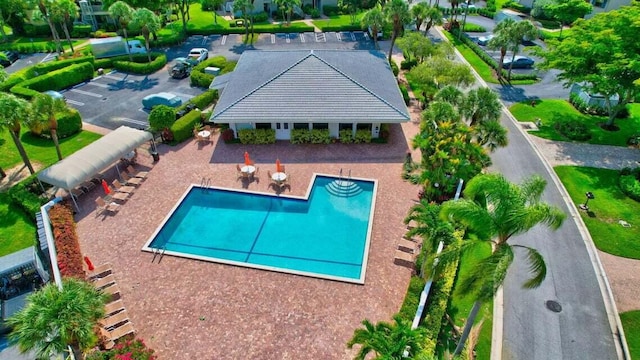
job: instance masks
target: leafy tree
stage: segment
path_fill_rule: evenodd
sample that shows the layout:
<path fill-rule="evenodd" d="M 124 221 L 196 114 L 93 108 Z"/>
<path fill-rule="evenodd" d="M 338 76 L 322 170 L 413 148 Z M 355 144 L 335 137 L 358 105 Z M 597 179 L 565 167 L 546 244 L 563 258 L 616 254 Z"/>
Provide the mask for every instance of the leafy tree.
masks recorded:
<path fill-rule="evenodd" d="M 79 8 L 73 0 L 55 0 L 51 5 L 51 18 L 54 23 L 59 23 L 64 32 L 72 53 L 74 52 L 73 43 L 69 31 L 69 26 L 73 26 L 73 20 L 79 16 Z"/>
<path fill-rule="evenodd" d="M 158 17 L 151 11 L 145 8 L 141 8 L 135 10 L 132 15 L 132 25 L 136 27 L 141 29 L 141 32 L 145 40 L 145 47 L 147 51 L 148 61 L 151 62 L 151 58 L 149 42 L 149 37 L 150 33 L 154 33 L 160 30 L 160 21 Z"/>
<path fill-rule="evenodd" d="M 425 36 L 427 35 L 431 27 L 435 25 L 443 25 L 443 16 L 442 12 L 436 4 L 435 6 L 430 6 L 427 11 L 425 15 Z"/>
<path fill-rule="evenodd" d="M 562 38 L 562 30 L 565 25 L 570 24 L 579 19 L 592 12 L 592 5 L 588 2 L 581 0 L 556 0 L 544 9 L 545 13 L 551 16 L 560 23 L 560 32 L 559 37 Z"/>
<path fill-rule="evenodd" d="M 388 60 L 390 64 L 392 61 L 392 54 L 395 42 L 404 29 L 404 25 L 410 22 L 411 17 L 407 3 L 403 0 L 391 0 L 385 4 L 385 6 L 383 10 L 388 20 L 388 22 L 392 24 L 392 35 L 390 49 L 388 55 Z"/>
<path fill-rule="evenodd" d="M 9 26 L 12 21 L 17 18 L 22 19 L 26 17 L 26 12 L 28 9 L 27 3 L 22 0 L 4 0 L 0 2 L 0 34 L 2 37 L 3 42 L 7 42 L 8 38 L 5 31 L 4 26 Z"/>
<path fill-rule="evenodd" d="M 415 20 L 416 28 L 419 32 L 422 25 L 427 17 L 427 12 L 429 11 L 430 7 L 426 2 L 419 2 L 416 4 L 410 9 L 411 15 Z"/>
<path fill-rule="evenodd" d="M 171 107 L 164 105 L 159 105 L 152 109 L 149 115 L 149 124 L 151 129 L 157 131 L 165 130 L 171 126 L 175 122 L 176 116 L 175 109 Z"/>
<path fill-rule="evenodd" d="M 60 149 L 57 133 L 58 122 L 57 124 L 56 113 L 66 109 L 66 104 L 64 100 L 60 99 L 55 99 L 48 95 L 40 93 L 32 98 L 33 113 L 34 111 L 32 118 L 39 122 L 46 122 L 51 133 L 51 137 L 54 143 L 59 161 L 63 159 Z"/>
<path fill-rule="evenodd" d="M 365 13 L 361 19 L 361 23 L 363 27 L 367 28 L 371 28 L 371 36 L 373 37 L 375 49 L 378 49 L 378 38 L 377 34 L 381 31 L 386 23 L 386 19 L 380 7 L 376 6 Z"/>
<path fill-rule="evenodd" d="M 429 38 L 425 37 L 417 32 L 407 32 L 404 36 L 397 39 L 397 45 L 407 56 L 407 61 L 414 57 L 419 62 L 423 62 L 425 58 L 434 55 L 437 51 L 436 47 Z"/>
<path fill-rule="evenodd" d="M 289 26 L 291 23 L 291 19 L 293 12 L 294 8 L 297 6 L 301 6 L 301 0 L 275 0 L 275 2 L 282 11 L 283 13 L 283 17 L 286 21 L 286 25 Z"/>
<path fill-rule="evenodd" d="M 32 115 L 32 113 L 28 102 L 11 94 L 0 92 L 0 119 L 0 131 L 4 130 L 8 130 L 24 163 L 33 175 L 35 172 L 32 165 L 20 140 L 21 122 L 29 119 Z"/>
<path fill-rule="evenodd" d="M 468 86 L 474 83 L 475 79 L 468 66 L 442 56 L 434 56 L 428 58 L 423 62 L 409 71 L 410 77 L 423 88 L 431 88 L 438 89 L 447 85 L 460 86 Z"/>
<path fill-rule="evenodd" d="M 133 18 L 133 14 L 134 10 L 126 3 L 123 1 L 117 1 L 108 7 L 108 11 L 114 19 L 120 26 L 123 31 L 124 39 L 127 44 L 128 42 L 128 37 L 127 28 Z M 129 56 L 129 60 L 132 61 L 132 56 L 129 48 L 127 45 L 126 49 Z"/>
<path fill-rule="evenodd" d="M 364 360 L 371 351 L 375 354 L 374 359 L 400 359 L 405 358 L 405 353 L 408 353 L 408 358 L 412 358 L 420 352 L 423 333 L 423 329 L 411 329 L 411 325 L 397 314 L 393 316 L 394 323 L 379 322 L 374 325 L 370 321 L 366 319 L 362 321 L 363 328 L 356 329 L 353 336 L 346 346 L 351 349 L 355 345 L 361 345 L 360 349 L 354 359 L 359 360 Z"/>
<path fill-rule="evenodd" d="M 546 59 L 539 67 L 547 69 L 557 69 L 561 71 L 558 77 L 567 86 L 576 83 L 583 85 L 583 89 L 589 93 L 603 95 L 609 118 L 604 127 L 608 129 L 615 129 L 614 122 L 618 113 L 640 93 L 640 66 L 640 44 L 637 39 L 640 32 L 640 6 L 629 6 L 612 11 L 601 13 L 587 20 L 577 20 L 574 24 L 571 34 L 560 42 L 550 41 L 547 51 L 540 49 L 538 53 Z M 617 105 L 612 104 L 611 97 L 618 95 L 618 101 Z"/>
<path fill-rule="evenodd" d="M 346 8 L 350 16 L 350 22 L 351 26 L 356 24 L 356 19 L 359 8 L 360 9 L 362 2 L 361 0 L 340 0 L 340 3 L 342 7 Z"/>
<path fill-rule="evenodd" d="M 452 254 L 458 256 L 464 251 L 487 242 L 491 244 L 492 252 L 487 258 L 481 260 L 466 278 L 461 279 L 460 293 L 473 295 L 476 300 L 469 315 L 454 355 L 460 355 L 482 303 L 491 299 L 502 284 L 515 257 L 514 248 L 522 249 L 526 251 L 532 277 L 524 283 L 524 288 L 534 288 L 540 286 L 546 275 L 546 266 L 542 255 L 536 250 L 527 246 L 507 243 L 513 236 L 525 233 L 538 224 L 542 224 L 555 230 L 561 226 L 566 216 L 560 209 L 540 201 L 547 181 L 536 174 L 520 184 L 513 184 L 499 174 L 487 174 L 478 176 L 469 181 L 464 192 L 464 199 L 445 202 L 442 207 L 441 218 L 459 224 L 475 235 L 462 246 L 450 246 L 443 254 L 443 260 Z"/>
<path fill-rule="evenodd" d="M 90 284 L 82 280 L 69 278 L 63 280 L 63 289 L 59 290 L 55 283 L 50 283 L 28 296 L 26 306 L 8 319 L 8 323 L 13 327 L 10 338 L 16 341 L 21 351 L 35 350 L 39 358 L 50 358 L 66 351 L 70 346 L 76 359 L 83 359 L 83 352 L 88 350 L 94 346 L 98 340 L 94 330 L 98 320 L 104 316 L 104 307 L 107 297 Z"/>
<path fill-rule="evenodd" d="M 214 19 L 214 23 L 217 24 L 217 14 L 216 10 L 222 5 L 224 4 L 224 0 L 200 0 L 201 5 L 203 10 L 206 9 L 210 9 L 212 12 Z"/>

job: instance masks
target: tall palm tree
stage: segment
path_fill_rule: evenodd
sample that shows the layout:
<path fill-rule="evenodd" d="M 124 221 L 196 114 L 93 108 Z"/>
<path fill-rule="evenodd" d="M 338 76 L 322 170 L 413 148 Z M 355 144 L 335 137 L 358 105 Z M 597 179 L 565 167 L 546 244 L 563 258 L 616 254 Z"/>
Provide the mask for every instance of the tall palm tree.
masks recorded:
<path fill-rule="evenodd" d="M 123 1 L 115 1 L 108 9 L 109 14 L 113 17 L 120 26 L 123 31 L 124 39 L 128 45 L 128 38 L 127 28 L 132 19 L 133 11 L 134 11 L 128 4 Z M 126 48 L 129 56 L 129 60 L 132 61 L 132 57 L 128 46 Z"/>
<path fill-rule="evenodd" d="M 137 27 L 141 29 L 141 32 L 145 40 L 145 46 L 147 51 L 148 61 L 151 62 L 149 39 L 150 34 L 159 31 L 161 27 L 160 21 L 157 15 L 156 15 L 151 11 L 145 8 L 139 8 L 134 11 L 132 15 L 132 24 Z"/>
<path fill-rule="evenodd" d="M 27 120 L 33 115 L 28 102 L 11 94 L 0 92 L 0 131 L 4 130 L 8 130 L 24 163 L 27 167 L 32 175 L 35 173 L 34 169 L 20 140 L 21 123 Z"/>
<path fill-rule="evenodd" d="M 412 358 L 420 352 L 423 335 L 423 329 L 411 329 L 411 324 L 401 318 L 397 313 L 393 318 L 395 323 L 379 322 L 375 325 L 366 319 L 361 322 L 365 329 L 360 328 L 355 330 L 352 339 L 346 344 L 350 349 L 357 344 L 361 346 L 354 360 L 364 360 L 371 351 L 375 354 L 374 359 L 402 359 L 408 353 L 408 358 Z"/>
<path fill-rule="evenodd" d="M 56 48 L 59 54 L 63 54 L 63 49 L 60 42 L 60 38 L 58 33 L 49 13 L 48 7 L 52 7 L 52 0 L 37 0 L 36 4 L 40 13 L 42 17 L 47 23 L 50 29 L 55 45 L 56 43 Z"/>
<path fill-rule="evenodd" d="M 371 29 L 371 36 L 373 37 L 375 49 L 378 49 L 378 34 L 383 28 L 386 22 L 385 16 L 379 6 L 375 6 L 375 7 L 367 11 L 363 16 L 361 20 L 362 27 L 363 26 Z"/>
<path fill-rule="evenodd" d="M 507 80 L 510 81 L 512 71 L 515 57 L 519 53 L 523 39 L 534 39 L 538 37 L 539 31 L 537 27 L 529 20 L 524 20 L 516 23 L 513 27 L 509 29 L 508 36 L 510 39 L 510 49 L 508 49 L 512 51 L 512 60 L 510 64 L 507 76 Z"/>
<path fill-rule="evenodd" d="M 468 121 L 469 126 L 475 126 L 480 123 L 488 121 L 494 121 L 499 120 L 502 112 L 502 105 L 499 100 L 498 95 L 491 89 L 486 87 L 482 87 L 477 89 L 473 89 L 468 92 L 461 107 L 461 112 Z"/>
<path fill-rule="evenodd" d="M 419 2 L 412 7 L 410 9 L 411 16 L 415 19 L 416 29 L 419 32 L 422 25 L 427 17 L 427 13 L 430 7 L 426 2 Z"/>
<path fill-rule="evenodd" d="M 509 35 L 515 25 L 516 21 L 510 18 L 506 18 L 499 22 L 494 29 L 494 37 L 488 42 L 487 47 L 493 50 L 500 50 L 500 57 L 498 63 L 498 70 L 497 68 L 498 77 L 501 78 L 502 76 L 502 69 L 506 55 L 507 51 L 511 44 L 511 36 Z"/>
<path fill-rule="evenodd" d="M 83 359 L 83 352 L 94 346 L 98 339 L 95 333 L 95 327 L 99 319 L 104 316 L 107 296 L 85 281 L 73 278 L 63 279 L 63 287 L 61 291 L 54 283 L 49 283 L 41 289 L 28 296 L 26 306 L 8 319 L 8 323 L 13 327 L 10 338 L 16 342 L 22 352 L 35 350 L 39 358 L 50 358 L 66 351 L 70 346 L 76 359 Z"/>
<path fill-rule="evenodd" d="M 438 6 L 430 6 L 427 11 L 425 15 L 425 35 L 426 37 L 431 27 L 435 25 L 443 25 L 443 15 L 441 11 Z"/>
<path fill-rule="evenodd" d="M 33 97 L 32 102 L 33 110 L 34 114 L 33 119 L 37 122 L 47 122 L 49 130 L 57 152 L 58 160 L 62 160 L 62 155 L 60 150 L 57 132 L 58 123 L 56 117 L 56 113 L 66 110 L 66 103 L 61 99 L 55 99 L 48 95 L 40 93 Z"/>
<path fill-rule="evenodd" d="M 464 199 L 445 202 L 442 207 L 441 216 L 451 222 L 461 224 L 476 235 L 462 248 L 452 247 L 451 252 L 460 252 L 475 244 L 489 242 L 492 247 L 492 254 L 481 261 L 466 278 L 461 279 L 461 293 L 473 295 L 476 300 L 467 319 L 461 338 L 455 352 L 455 356 L 460 354 L 482 303 L 491 299 L 502 284 L 509 268 L 514 259 L 514 249 L 518 248 L 526 251 L 532 277 L 524 283 L 524 288 L 534 288 L 540 286 L 546 275 L 546 266 L 542 255 L 535 249 L 522 245 L 514 245 L 508 243 L 512 236 L 525 233 L 535 226 L 541 224 L 555 230 L 561 226 L 566 216 L 560 209 L 540 201 L 547 181 L 536 174 L 518 185 L 510 182 L 501 174 L 476 175 L 468 184 L 464 192 Z"/>
<path fill-rule="evenodd" d="M 408 23 L 411 19 L 408 4 L 403 0 L 392 0 L 386 3 L 384 8 L 384 12 L 388 20 L 392 25 L 392 33 L 391 44 L 388 56 L 389 63 L 391 63 L 393 50 L 396 39 L 398 38 L 404 29 L 404 25 Z"/>
<path fill-rule="evenodd" d="M 78 17 L 79 13 L 79 8 L 73 0 L 58 0 L 53 2 L 51 6 L 51 17 L 54 22 L 60 24 L 64 32 L 72 53 L 74 52 L 73 42 L 71 41 L 71 37 L 69 31 L 69 27 L 74 19 Z"/>
<path fill-rule="evenodd" d="M 482 122 L 471 128 L 476 142 L 480 145 L 488 148 L 491 153 L 499 147 L 504 147 L 508 145 L 507 129 L 498 121 L 494 120 Z"/>

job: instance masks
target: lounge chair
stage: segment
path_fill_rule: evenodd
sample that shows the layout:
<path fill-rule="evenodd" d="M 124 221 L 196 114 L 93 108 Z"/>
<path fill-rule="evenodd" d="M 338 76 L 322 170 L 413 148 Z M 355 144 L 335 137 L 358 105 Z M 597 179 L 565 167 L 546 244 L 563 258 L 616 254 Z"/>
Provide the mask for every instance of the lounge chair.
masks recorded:
<path fill-rule="evenodd" d="M 101 291 L 105 294 L 106 294 L 110 295 L 111 299 L 111 301 L 115 301 L 119 299 L 120 299 L 120 290 L 118 285 L 115 282 L 99 290 Z"/>
<path fill-rule="evenodd" d="M 112 266 L 110 263 L 106 263 L 95 267 L 93 271 L 90 271 L 90 275 L 87 276 L 87 280 L 91 280 L 108 275 L 112 273 Z"/>
<path fill-rule="evenodd" d="M 122 192 L 118 192 L 112 188 L 110 186 L 110 194 L 105 196 L 104 199 L 106 202 L 110 202 L 113 200 L 123 201 L 122 202 L 126 201 L 131 194 L 130 193 Z"/>
<path fill-rule="evenodd" d="M 99 324 L 107 331 L 112 330 L 116 328 L 125 323 L 129 322 L 129 316 L 126 310 L 124 310 L 112 316 L 99 320 Z"/>
<path fill-rule="evenodd" d="M 95 278 L 93 284 L 96 289 L 102 289 L 112 284 L 115 284 L 116 280 L 113 274 L 110 274 L 104 277 L 100 278 Z"/>
<path fill-rule="evenodd" d="M 133 166 L 129 165 L 128 167 L 127 165 L 127 170 L 128 174 L 132 177 L 141 178 L 145 178 L 148 176 L 149 172 L 147 171 L 138 171 L 133 168 Z"/>
<path fill-rule="evenodd" d="M 416 255 L 414 254 L 410 254 L 406 252 L 399 250 L 397 250 L 395 255 L 394 262 L 397 266 L 398 265 L 413 269 L 415 265 L 415 259 Z"/>
<path fill-rule="evenodd" d="M 117 300 L 106 304 L 105 307 L 105 317 L 113 315 L 125 309 L 122 300 Z"/>
<path fill-rule="evenodd" d="M 135 187 L 129 186 L 124 186 L 118 179 L 114 179 L 112 183 L 118 193 L 119 192 L 131 193 L 135 191 Z"/>
<path fill-rule="evenodd" d="M 126 185 L 132 185 L 136 186 L 141 184 L 143 180 L 142 178 L 131 177 L 125 172 L 121 172 L 120 175 Z"/>
<path fill-rule="evenodd" d="M 105 346 L 108 349 L 115 347 L 115 341 L 122 337 L 126 335 L 133 334 L 135 333 L 135 329 L 130 321 L 123 324 L 123 325 L 118 327 L 111 331 L 108 331 L 103 328 L 100 328 L 101 334 L 106 339 Z"/>
<path fill-rule="evenodd" d="M 96 214 L 98 215 L 101 213 L 106 211 L 112 213 L 117 213 L 120 209 L 120 205 L 114 202 L 106 203 L 102 198 L 98 198 L 95 200 L 96 204 Z"/>
<path fill-rule="evenodd" d="M 398 250 L 413 254 L 419 251 L 420 246 L 416 243 L 412 241 L 404 239 L 400 239 L 398 243 Z"/>

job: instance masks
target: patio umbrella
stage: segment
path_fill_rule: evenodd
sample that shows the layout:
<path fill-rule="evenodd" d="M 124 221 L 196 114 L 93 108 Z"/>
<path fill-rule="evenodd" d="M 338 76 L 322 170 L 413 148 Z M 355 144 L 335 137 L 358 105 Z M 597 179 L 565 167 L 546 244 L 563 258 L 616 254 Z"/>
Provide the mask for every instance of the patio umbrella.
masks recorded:
<path fill-rule="evenodd" d="M 109 195 L 111 191 L 108 184 L 107 183 L 103 178 L 101 182 L 103 188 L 106 195 Z"/>
<path fill-rule="evenodd" d="M 84 260 L 86 263 L 89 271 L 93 271 L 95 268 L 91 261 L 88 257 L 89 256 L 84 256 Z"/>
<path fill-rule="evenodd" d="M 248 152 L 245 152 L 244 155 L 245 165 L 251 165 L 251 162 L 250 157 Z"/>
<path fill-rule="evenodd" d="M 279 159 L 277 159 L 276 162 L 276 172 L 281 172 L 281 164 Z"/>

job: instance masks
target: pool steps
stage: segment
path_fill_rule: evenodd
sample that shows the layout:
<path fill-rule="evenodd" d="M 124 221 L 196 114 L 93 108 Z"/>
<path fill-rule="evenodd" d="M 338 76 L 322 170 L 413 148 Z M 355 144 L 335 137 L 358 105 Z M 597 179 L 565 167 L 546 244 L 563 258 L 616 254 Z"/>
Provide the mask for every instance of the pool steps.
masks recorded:
<path fill-rule="evenodd" d="M 357 195 L 364 191 L 356 183 L 350 180 L 351 176 L 351 171 L 350 169 L 347 178 L 343 177 L 343 171 L 344 170 L 340 169 L 339 178 L 335 180 L 328 184 L 326 188 L 329 193 L 336 196 L 344 197 L 348 197 Z"/>

